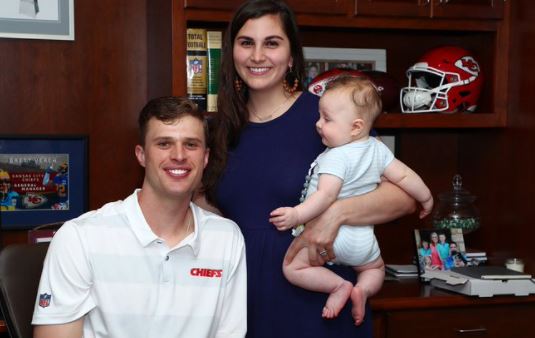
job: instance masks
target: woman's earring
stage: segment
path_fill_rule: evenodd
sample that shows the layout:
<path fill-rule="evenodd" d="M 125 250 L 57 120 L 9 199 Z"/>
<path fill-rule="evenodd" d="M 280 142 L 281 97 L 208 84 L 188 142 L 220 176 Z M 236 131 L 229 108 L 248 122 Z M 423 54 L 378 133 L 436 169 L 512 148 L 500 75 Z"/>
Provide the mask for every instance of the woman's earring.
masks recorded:
<path fill-rule="evenodd" d="M 242 90 L 243 86 L 243 82 L 239 77 L 234 80 L 234 86 L 236 91 L 239 92 Z"/>
<path fill-rule="evenodd" d="M 286 74 L 283 80 L 283 89 L 291 95 L 297 91 L 299 85 L 299 81 L 291 66 L 289 70 Z M 288 78 L 293 78 L 293 85 L 294 86 L 290 87 L 288 82 Z"/>

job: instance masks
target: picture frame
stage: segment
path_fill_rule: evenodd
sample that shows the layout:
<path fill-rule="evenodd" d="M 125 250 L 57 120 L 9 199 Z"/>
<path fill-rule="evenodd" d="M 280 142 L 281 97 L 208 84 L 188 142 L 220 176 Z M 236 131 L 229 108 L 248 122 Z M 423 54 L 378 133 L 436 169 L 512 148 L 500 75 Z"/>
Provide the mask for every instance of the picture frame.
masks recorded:
<path fill-rule="evenodd" d="M 305 60 L 305 77 L 304 84 L 306 88 L 311 80 L 319 74 L 334 68 L 348 68 L 358 70 L 376 70 L 386 72 L 386 49 L 340 48 L 316 47 L 303 47 L 303 51 Z"/>
<path fill-rule="evenodd" d="M 74 0 L 2 0 L 2 6 L 0 6 L 0 38 L 42 39 L 59 40 L 74 40 Z"/>
<path fill-rule="evenodd" d="M 469 261 L 466 256 L 466 248 L 464 239 L 462 229 L 458 228 L 446 229 L 415 229 L 414 234 L 418 271 L 420 277 L 428 270 L 439 270 L 443 271 L 450 270 L 454 267 L 469 266 Z"/>
<path fill-rule="evenodd" d="M 88 138 L 82 135 L 70 136 L 0 136 L 0 230 L 11 230 L 30 229 L 38 225 L 65 221 L 79 216 L 88 210 Z"/>

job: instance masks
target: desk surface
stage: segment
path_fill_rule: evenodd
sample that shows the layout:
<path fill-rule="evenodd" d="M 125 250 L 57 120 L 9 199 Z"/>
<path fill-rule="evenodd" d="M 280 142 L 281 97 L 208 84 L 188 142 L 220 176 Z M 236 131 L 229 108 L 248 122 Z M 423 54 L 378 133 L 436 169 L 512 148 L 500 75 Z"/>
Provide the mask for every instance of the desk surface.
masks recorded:
<path fill-rule="evenodd" d="M 464 306 L 490 304 L 502 304 L 535 303 L 535 295 L 525 296 L 516 296 L 500 295 L 492 297 L 486 297 L 468 296 L 433 287 L 427 283 L 420 282 L 418 278 L 404 278 L 406 279 L 386 280 L 380 292 L 376 295 L 370 298 L 370 304 L 373 310 L 379 311 L 386 310 L 416 309 L 427 308 L 442 308 L 460 306 Z"/>

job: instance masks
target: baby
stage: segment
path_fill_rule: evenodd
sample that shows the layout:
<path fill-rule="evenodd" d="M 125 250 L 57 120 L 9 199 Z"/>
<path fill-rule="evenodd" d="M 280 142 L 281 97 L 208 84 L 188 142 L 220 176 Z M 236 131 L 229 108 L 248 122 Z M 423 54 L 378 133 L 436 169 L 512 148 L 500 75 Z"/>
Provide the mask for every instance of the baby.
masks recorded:
<path fill-rule="evenodd" d="M 400 187 L 422 204 L 420 219 L 432 212 L 433 199 L 430 191 L 418 175 L 395 157 L 384 144 L 369 134 L 375 119 L 382 110 L 381 99 L 374 85 L 370 80 L 358 77 L 341 76 L 330 82 L 319 103 L 320 118 L 316 124 L 317 130 L 327 148 L 312 164 L 305 186 L 309 186 L 301 199 L 301 204 L 294 207 L 280 207 L 270 213 L 270 221 L 281 231 L 303 224 L 318 216 L 324 211 L 337 199 L 363 194 L 375 189 L 383 176 Z M 295 285 L 314 291 L 330 293 L 322 312 L 323 318 L 335 318 L 350 297 L 353 304 L 352 315 L 356 325 L 360 325 L 363 320 L 366 299 L 380 291 L 384 278 L 384 263 L 380 255 L 380 250 L 373 231 L 373 225 L 342 225 L 334 242 L 335 263 L 352 266 L 358 274 L 356 286 L 325 267 L 310 265 L 307 248 L 302 249 L 291 263 L 283 265 L 283 271 L 287 279 Z M 325 256 L 326 251 L 319 254 Z"/>

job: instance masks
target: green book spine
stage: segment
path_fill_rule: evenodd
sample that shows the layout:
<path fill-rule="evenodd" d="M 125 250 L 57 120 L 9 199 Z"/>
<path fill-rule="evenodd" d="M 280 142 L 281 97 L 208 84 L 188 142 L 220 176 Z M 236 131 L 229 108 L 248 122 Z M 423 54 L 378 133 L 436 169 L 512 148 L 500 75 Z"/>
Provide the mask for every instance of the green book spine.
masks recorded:
<path fill-rule="evenodd" d="M 208 60 L 208 72 L 207 79 L 208 77 L 207 90 L 207 112 L 217 112 L 217 100 L 219 85 L 219 76 L 221 60 L 222 36 L 222 31 L 207 31 L 207 44 L 208 50 L 207 54 Z"/>

